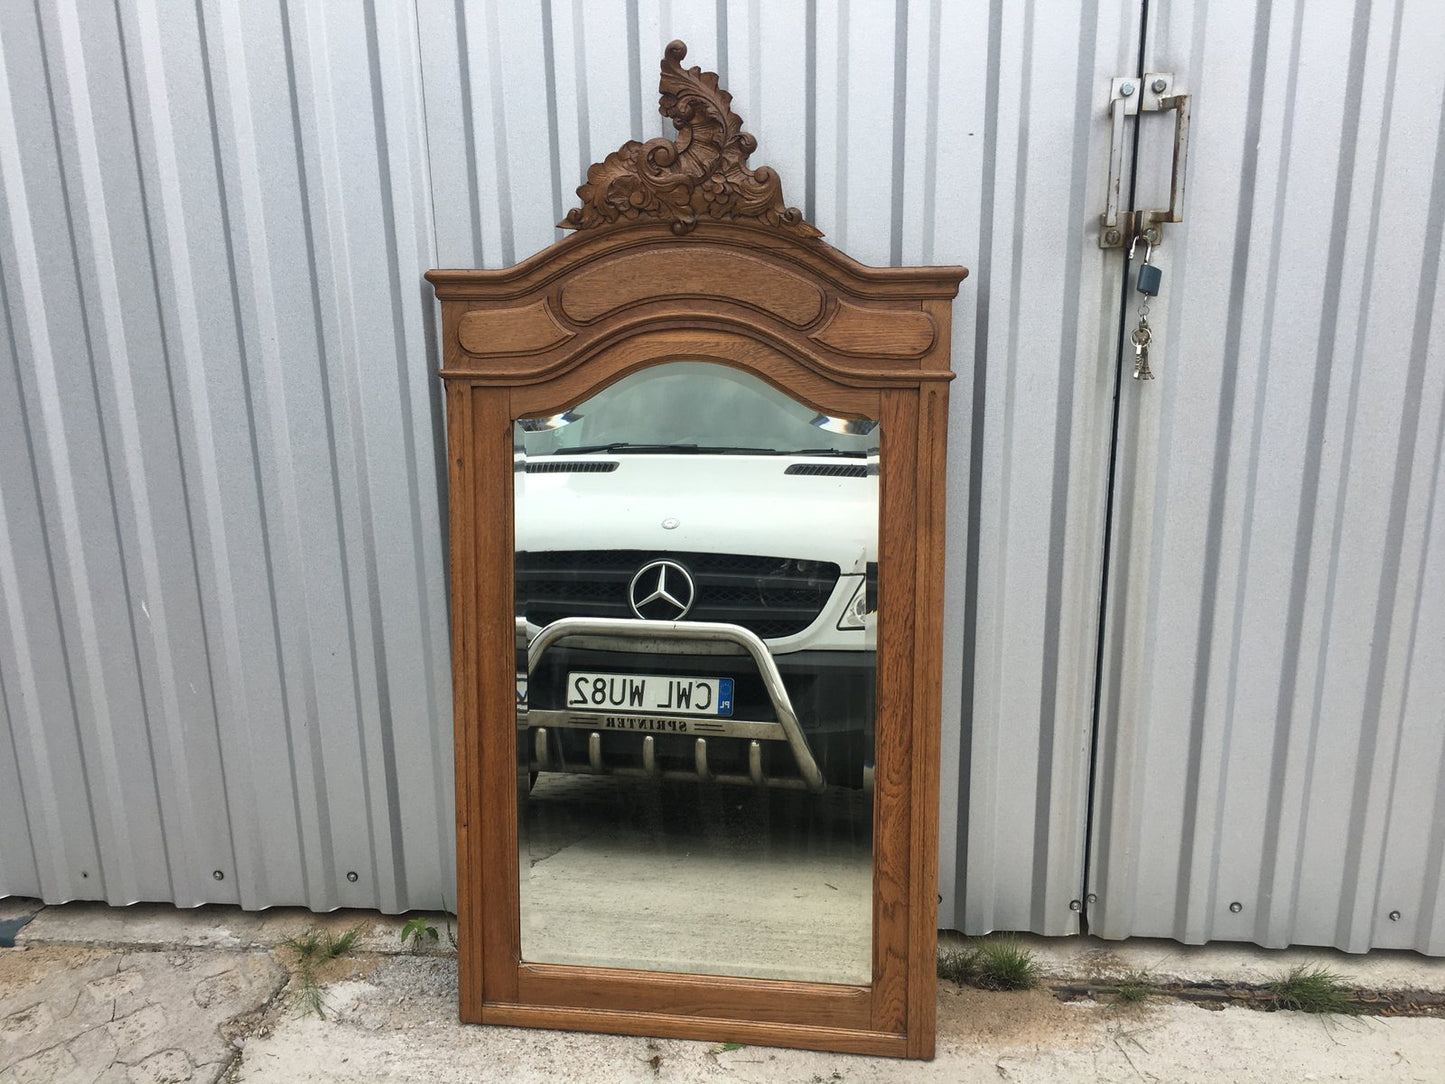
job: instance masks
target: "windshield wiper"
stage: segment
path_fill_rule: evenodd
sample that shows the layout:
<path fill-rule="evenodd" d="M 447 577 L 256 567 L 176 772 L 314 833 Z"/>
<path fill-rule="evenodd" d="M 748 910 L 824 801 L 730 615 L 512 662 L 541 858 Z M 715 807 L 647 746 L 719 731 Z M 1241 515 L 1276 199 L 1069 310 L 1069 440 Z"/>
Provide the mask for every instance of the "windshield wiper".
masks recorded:
<path fill-rule="evenodd" d="M 827 456 L 866 458 L 869 453 L 867 451 L 823 448 L 811 448 L 809 449 L 799 449 L 786 453 L 792 455 Z"/>
<path fill-rule="evenodd" d="M 645 444 L 622 441 L 602 444 L 586 445 L 570 448 L 556 448 L 551 454 L 556 455 L 589 454 L 595 453 L 668 452 L 693 453 L 699 449 L 696 444 Z"/>
<path fill-rule="evenodd" d="M 771 455 L 786 454 L 773 449 L 746 447 L 708 446 L 691 443 L 660 443 L 654 444 L 621 441 L 604 444 L 588 445 L 571 448 L 557 448 L 550 454 L 557 455 L 590 454 L 597 453 L 630 454 L 733 454 Z"/>

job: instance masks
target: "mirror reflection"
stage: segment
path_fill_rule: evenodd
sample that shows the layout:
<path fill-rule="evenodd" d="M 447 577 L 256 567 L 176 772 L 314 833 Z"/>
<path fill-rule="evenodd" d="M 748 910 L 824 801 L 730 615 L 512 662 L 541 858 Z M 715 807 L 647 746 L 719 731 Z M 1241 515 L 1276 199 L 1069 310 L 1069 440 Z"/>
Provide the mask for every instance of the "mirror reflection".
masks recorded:
<path fill-rule="evenodd" d="M 824 416 L 753 376 L 715 363 L 684 360 L 640 370 L 563 413 L 516 422 L 515 486 L 521 941 L 524 961 L 866 984 L 871 980 L 872 854 L 879 430 L 875 422 Z"/>

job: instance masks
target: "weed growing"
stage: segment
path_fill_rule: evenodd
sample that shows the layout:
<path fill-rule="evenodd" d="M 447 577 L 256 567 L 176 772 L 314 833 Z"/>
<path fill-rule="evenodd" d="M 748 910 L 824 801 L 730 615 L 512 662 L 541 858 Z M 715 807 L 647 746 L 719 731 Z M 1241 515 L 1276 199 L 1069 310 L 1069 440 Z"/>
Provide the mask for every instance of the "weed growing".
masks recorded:
<path fill-rule="evenodd" d="M 418 915 L 409 918 L 403 926 L 399 937 L 404 946 L 410 937 L 414 950 L 419 950 L 426 940 L 439 941 L 438 929 L 428 921 L 425 916 Z"/>
<path fill-rule="evenodd" d="M 438 929 L 425 915 L 412 915 L 404 924 L 400 933 L 400 941 L 404 947 L 410 939 L 413 951 L 419 952 L 428 941 L 439 942 L 440 936 Z M 447 916 L 445 924 L 446 936 L 453 950 L 458 949 L 458 941 L 450 912 L 445 912 Z"/>
<path fill-rule="evenodd" d="M 1151 976 L 1144 970 L 1131 970 L 1126 972 L 1115 989 L 1116 1000 L 1123 1004 L 1141 1004 L 1155 993 L 1155 984 Z"/>
<path fill-rule="evenodd" d="M 1264 990 L 1274 1009 L 1331 1014 L 1354 1014 L 1360 1012 L 1360 1006 L 1353 998 L 1351 989 L 1339 975 L 1325 968 L 1300 965 L 1289 970 L 1277 979 L 1265 984 Z"/>
<path fill-rule="evenodd" d="M 1001 938 L 982 942 L 978 947 L 977 972 L 973 981 L 983 989 L 1004 991 L 1033 989 L 1039 981 L 1039 969 L 1032 953 L 1015 938 Z"/>
<path fill-rule="evenodd" d="M 947 949 L 939 953 L 937 961 L 937 974 L 939 978 L 951 981 L 962 985 L 971 983 L 977 973 L 977 950 L 967 948 Z"/>
<path fill-rule="evenodd" d="M 294 954 L 298 987 L 296 996 L 304 1015 L 313 1013 L 324 1019 L 324 1001 L 321 987 L 316 977 L 316 969 L 318 965 L 345 955 L 352 949 L 361 932 L 361 926 L 356 926 L 338 935 L 312 927 L 297 935 L 286 939 L 281 943 Z"/>
<path fill-rule="evenodd" d="M 1005 991 L 1031 989 L 1039 983 L 1039 969 L 1032 953 L 1015 938 L 1007 937 L 981 941 L 965 948 L 945 950 L 938 956 L 937 971 L 939 977 L 962 984 L 970 984 L 986 990 Z"/>

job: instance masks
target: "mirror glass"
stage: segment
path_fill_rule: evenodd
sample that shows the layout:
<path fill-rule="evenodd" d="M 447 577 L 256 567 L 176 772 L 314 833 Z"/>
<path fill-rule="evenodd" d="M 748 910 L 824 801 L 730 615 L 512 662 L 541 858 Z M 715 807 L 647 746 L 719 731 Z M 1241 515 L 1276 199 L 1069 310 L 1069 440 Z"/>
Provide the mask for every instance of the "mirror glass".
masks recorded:
<path fill-rule="evenodd" d="M 875 422 L 822 415 L 752 375 L 712 362 L 678 360 L 635 372 L 564 413 L 515 422 L 515 565 L 521 952 L 529 962 L 865 984 L 872 978 L 872 860 L 879 428 Z"/>

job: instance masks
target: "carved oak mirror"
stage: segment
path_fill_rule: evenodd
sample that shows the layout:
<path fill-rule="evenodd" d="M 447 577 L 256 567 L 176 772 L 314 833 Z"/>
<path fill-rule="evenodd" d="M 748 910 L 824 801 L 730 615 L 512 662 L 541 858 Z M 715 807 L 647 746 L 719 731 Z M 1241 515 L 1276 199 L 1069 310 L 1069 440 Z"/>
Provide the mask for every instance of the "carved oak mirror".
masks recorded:
<path fill-rule="evenodd" d="M 685 46 L 672 42 L 662 62 L 661 107 L 679 136 L 627 144 L 591 168 L 563 225 L 578 233 L 510 269 L 430 272 L 442 308 L 449 448 L 458 834 L 461 1013 L 463 1020 L 789 1045 L 916 1057 L 933 1055 L 942 535 L 950 309 L 963 268 L 867 268 L 838 253 L 783 199 L 776 174 L 745 166 L 754 145 L 713 74 L 681 67 Z"/>

